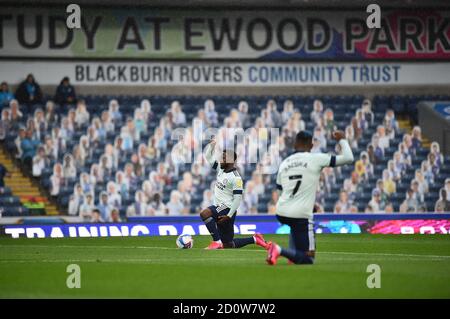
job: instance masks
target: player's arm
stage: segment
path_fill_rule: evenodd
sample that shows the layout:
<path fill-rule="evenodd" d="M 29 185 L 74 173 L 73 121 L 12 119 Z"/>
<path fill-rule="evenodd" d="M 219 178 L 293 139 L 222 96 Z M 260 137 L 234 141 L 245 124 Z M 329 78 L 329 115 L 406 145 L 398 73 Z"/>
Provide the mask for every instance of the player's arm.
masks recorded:
<path fill-rule="evenodd" d="M 214 155 L 215 151 L 216 142 L 213 138 L 210 143 L 205 147 L 205 153 L 204 153 L 206 160 L 211 166 L 213 169 L 217 169 L 218 165 L 218 163 L 216 160 Z"/>
<path fill-rule="evenodd" d="M 228 214 L 227 213 L 228 217 L 232 218 L 233 216 L 236 212 L 238 208 L 239 207 L 242 200 L 242 191 L 240 191 L 241 193 L 233 195 L 233 201 Z"/>
<path fill-rule="evenodd" d="M 276 182 L 276 186 L 277 190 L 279 196 L 281 196 L 283 189 L 281 182 L 281 170 L 279 170 L 277 174 Z"/>
<path fill-rule="evenodd" d="M 324 154 L 314 154 L 314 162 L 317 163 L 319 168 L 321 169 L 325 167 L 332 167 L 341 166 L 347 164 L 351 164 L 354 160 L 353 153 L 350 146 L 348 142 L 345 138 L 345 133 L 341 131 L 335 131 L 332 135 L 333 137 L 338 143 L 341 149 L 340 154 L 336 155 Z"/>
<path fill-rule="evenodd" d="M 233 182 L 233 201 L 228 214 L 227 214 L 231 219 L 236 212 L 242 200 L 243 190 L 243 182 L 241 177 L 236 177 Z"/>
<path fill-rule="evenodd" d="M 236 212 L 239 207 L 242 200 L 243 190 L 243 183 L 242 179 L 239 177 L 234 180 L 233 185 L 233 201 L 231 205 L 230 209 L 227 215 L 223 216 L 220 216 L 218 222 L 219 224 L 226 221 L 231 219 Z"/>
<path fill-rule="evenodd" d="M 332 135 L 335 140 L 339 143 L 341 150 L 341 154 L 336 155 L 334 160 L 333 155 L 330 162 L 330 166 L 340 166 L 353 163 L 354 159 L 354 156 L 351 148 L 348 142 L 345 138 L 345 133 L 342 131 L 335 131 Z M 331 165 L 333 161 L 335 165 Z"/>

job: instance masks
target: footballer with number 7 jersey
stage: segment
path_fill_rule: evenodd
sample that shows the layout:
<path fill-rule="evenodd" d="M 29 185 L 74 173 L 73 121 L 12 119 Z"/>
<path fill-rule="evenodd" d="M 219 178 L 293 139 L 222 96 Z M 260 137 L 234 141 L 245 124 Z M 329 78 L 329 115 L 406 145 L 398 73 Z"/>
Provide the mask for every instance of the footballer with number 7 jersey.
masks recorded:
<path fill-rule="evenodd" d="M 282 223 L 290 226 L 289 248 L 281 247 L 275 243 L 269 243 L 267 261 L 271 265 L 275 265 L 279 256 L 284 256 L 291 262 L 297 264 L 313 264 L 315 255 L 315 245 L 313 215 L 317 189 L 321 172 L 324 167 L 334 167 L 353 163 L 354 157 L 348 141 L 344 139 L 345 135 L 343 131 L 336 131 L 331 135 L 338 142 L 341 149 L 341 155 L 335 155 L 320 153 L 311 153 L 313 136 L 310 132 L 302 131 L 296 135 L 294 147 L 296 152 L 285 159 L 280 165 L 276 181 L 278 191 L 281 192 L 276 208 L 277 219 Z"/>
<path fill-rule="evenodd" d="M 237 211 L 242 199 L 243 189 L 243 181 L 235 166 L 237 155 L 233 150 L 224 150 L 221 155 L 220 164 L 215 158 L 215 151 L 216 143 L 214 139 L 205 147 L 205 157 L 207 161 L 217 173 L 217 177 L 214 189 L 214 204 L 201 211 L 200 216 L 205 224 L 213 239 L 209 246 L 205 249 L 239 248 L 251 244 L 256 244 L 266 249 L 268 248 L 268 244 L 264 239 L 261 234 L 256 234 L 251 237 L 234 239 L 234 223 Z"/>

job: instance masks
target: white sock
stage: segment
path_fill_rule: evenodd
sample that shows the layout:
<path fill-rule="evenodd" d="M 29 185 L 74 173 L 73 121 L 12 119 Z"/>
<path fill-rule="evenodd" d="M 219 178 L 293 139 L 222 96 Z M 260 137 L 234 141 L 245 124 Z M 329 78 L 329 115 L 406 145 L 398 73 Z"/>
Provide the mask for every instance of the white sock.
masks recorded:
<path fill-rule="evenodd" d="M 220 240 L 216 241 L 213 241 L 220 244 L 222 244 L 222 241 Z"/>

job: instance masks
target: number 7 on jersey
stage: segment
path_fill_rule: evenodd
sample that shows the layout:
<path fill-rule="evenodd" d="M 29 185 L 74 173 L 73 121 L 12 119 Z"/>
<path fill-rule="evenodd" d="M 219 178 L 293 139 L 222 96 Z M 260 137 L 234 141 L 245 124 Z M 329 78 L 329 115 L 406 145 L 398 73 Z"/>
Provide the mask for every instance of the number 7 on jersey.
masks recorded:
<path fill-rule="evenodd" d="M 295 195 L 298 191 L 301 185 L 302 179 L 302 175 L 291 175 L 293 176 L 289 176 L 289 180 L 297 180 L 296 184 L 290 197 L 294 197 Z"/>

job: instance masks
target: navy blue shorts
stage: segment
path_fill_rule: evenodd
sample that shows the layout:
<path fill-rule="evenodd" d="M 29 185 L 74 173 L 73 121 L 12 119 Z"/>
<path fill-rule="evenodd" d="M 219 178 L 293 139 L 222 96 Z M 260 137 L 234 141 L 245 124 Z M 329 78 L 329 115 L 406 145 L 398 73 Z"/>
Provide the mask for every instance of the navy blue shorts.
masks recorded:
<path fill-rule="evenodd" d="M 234 223 L 236 215 L 237 214 L 234 214 L 230 221 L 221 224 L 217 224 L 217 226 L 220 238 L 223 243 L 229 243 L 233 241 L 234 235 Z M 207 208 L 211 210 L 213 219 L 217 222 L 219 216 L 227 215 L 229 212 L 230 208 L 229 208 L 225 206 L 218 206 L 212 205 Z"/>
<path fill-rule="evenodd" d="M 302 251 L 315 251 L 315 243 L 314 224 L 305 218 L 293 218 L 277 215 L 277 219 L 283 224 L 290 226 L 291 230 L 290 238 L 289 243 L 290 248 Z"/>

